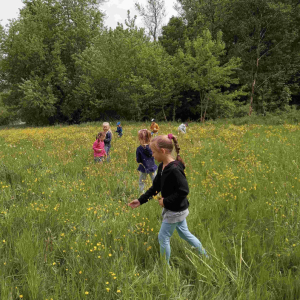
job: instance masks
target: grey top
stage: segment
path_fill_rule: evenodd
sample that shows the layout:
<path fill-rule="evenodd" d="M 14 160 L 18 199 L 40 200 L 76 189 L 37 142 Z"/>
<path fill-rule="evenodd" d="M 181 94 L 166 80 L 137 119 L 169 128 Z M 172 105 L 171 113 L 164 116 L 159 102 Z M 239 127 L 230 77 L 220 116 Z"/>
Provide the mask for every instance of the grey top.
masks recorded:
<path fill-rule="evenodd" d="M 182 132 L 186 133 L 186 125 L 185 124 L 181 124 L 178 128 L 179 131 L 184 131 Z"/>
<path fill-rule="evenodd" d="M 167 209 L 165 208 L 163 208 L 162 213 L 163 221 L 161 222 L 166 223 L 175 223 L 183 221 L 188 216 L 189 212 L 189 210 L 187 209 L 179 212 L 175 212 Z"/>

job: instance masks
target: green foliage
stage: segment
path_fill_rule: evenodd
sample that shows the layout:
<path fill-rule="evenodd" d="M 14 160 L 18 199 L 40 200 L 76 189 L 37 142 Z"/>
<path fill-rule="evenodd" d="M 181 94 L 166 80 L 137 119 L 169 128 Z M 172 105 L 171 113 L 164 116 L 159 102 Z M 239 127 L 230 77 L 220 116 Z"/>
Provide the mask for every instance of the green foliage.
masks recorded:
<path fill-rule="evenodd" d="M 17 118 L 32 124 L 77 123 L 102 119 L 124 118 L 137 120 L 148 119 L 152 116 L 163 120 L 188 119 L 208 119 L 242 117 L 253 112 L 264 115 L 279 110 L 286 113 L 291 103 L 299 105 L 300 71 L 300 5 L 294 1 L 268 0 L 177 0 L 179 16 L 170 18 L 168 25 L 162 27 L 162 35 L 157 39 L 164 12 L 164 1 L 148 1 L 145 7 L 136 2 L 136 8 L 144 18 L 145 24 L 154 40 L 145 34 L 145 29 L 137 29 L 135 15 L 132 19 L 129 11 L 124 25 L 119 23 L 115 30 L 103 29 L 103 15 L 99 9 L 102 0 L 24 0 L 25 6 L 20 12 L 20 17 L 5 29 L 0 25 L 0 90 L 3 94 L 2 124 Z"/>
<path fill-rule="evenodd" d="M 20 103 L 21 112 L 22 116 L 22 120 L 29 124 L 47 124 L 51 118 L 55 118 L 56 109 L 56 105 L 58 100 L 53 93 L 53 88 L 50 83 L 45 80 L 41 80 L 41 78 L 36 76 L 36 77 L 26 81 L 20 85 L 20 89 L 24 95 L 21 100 Z"/>
<path fill-rule="evenodd" d="M 4 125 L 8 125 L 10 123 L 11 119 L 10 115 L 6 107 L 3 105 L 1 97 L 1 93 L 0 96 L 0 126 Z"/>
<path fill-rule="evenodd" d="M 164 107 L 172 102 L 172 97 L 176 96 L 176 87 L 179 83 L 178 68 L 177 68 L 175 59 L 166 53 L 163 47 L 158 44 L 154 43 L 139 52 L 141 62 L 139 67 L 139 71 L 137 75 L 132 74 L 130 82 L 136 89 L 137 93 L 133 96 L 136 100 L 140 109 L 144 111 L 149 111 L 149 110 L 157 107 L 161 108 L 163 118 L 167 120 Z"/>
<path fill-rule="evenodd" d="M 221 64 L 221 58 L 225 53 L 225 45 L 222 40 L 222 36 L 221 32 L 217 35 L 217 39 L 213 40 L 210 32 L 206 30 L 203 35 L 192 41 L 188 40 L 185 46 L 185 53 L 181 49 L 178 51 L 177 58 L 180 62 L 186 68 L 184 74 L 185 80 L 185 84 L 199 93 L 199 100 L 198 104 L 194 109 L 200 113 L 201 120 L 203 120 L 215 110 L 219 110 L 218 116 L 233 116 L 234 106 L 233 100 L 245 94 L 242 89 L 238 89 L 232 92 L 222 92 L 222 88 L 228 88 L 233 84 L 238 84 L 238 78 L 235 77 L 236 70 L 241 66 L 241 62 L 239 58 L 231 58 L 229 62 L 225 64 Z"/>
<path fill-rule="evenodd" d="M 241 84 L 247 86 L 248 98 L 244 97 L 244 101 L 249 103 L 253 97 L 253 108 L 260 113 L 284 108 L 293 95 L 297 95 L 299 84 L 295 84 L 295 78 L 299 76 L 300 63 L 299 54 L 299 15 L 299 5 L 294 1 L 239 0 L 229 1 L 221 1 L 215 0 L 203 1 L 177 0 L 181 5 L 181 14 L 187 23 L 187 36 L 193 40 L 208 28 L 215 40 L 220 29 L 223 33 L 223 40 L 226 45 L 226 54 L 223 58 L 224 62 L 228 62 L 233 57 L 239 57 L 243 65 L 237 73 Z"/>
<path fill-rule="evenodd" d="M 132 74 L 137 74 L 140 67 L 141 60 L 139 52 L 149 44 L 149 40 L 145 35 L 143 30 L 139 30 L 135 27 L 125 29 L 121 24 L 114 30 L 103 31 L 103 34 L 93 41 L 94 45 L 86 49 L 82 54 L 78 56 L 76 64 L 78 69 L 79 83 L 74 92 L 75 101 L 72 100 L 72 106 L 76 108 L 78 107 L 83 110 L 81 120 L 95 120 L 99 119 L 99 115 L 104 115 L 106 111 L 113 111 L 120 117 L 134 118 L 136 111 L 136 106 L 130 96 L 134 93 L 129 83 Z"/>
<path fill-rule="evenodd" d="M 37 0 L 33 1 L 25 1 L 25 7 L 21 10 L 19 19 L 11 23 L 2 45 L 5 56 L 2 62 L 2 69 L 5 79 L 2 83 L 2 89 L 11 90 L 4 100 L 6 105 L 11 106 L 20 113 L 20 117 L 36 124 L 41 123 L 45 124 L 66 121 L 67 116 L 62 113 L 62 108 L 68 98 L 72 96 L 73 90 L 77 84 L 74 55 L 81 53 L 91 42 L 93 38 L 99 34 L 102 24 L 102 15 L 97 8 L 97 0 L 60 1 L 56 0 Z M 31 107 L 36 115 L 32 116 Z M 38 91 L 29 91 L 33 88 Z"/>
<path fill-rule="evenodd" d="M 159 38 L 159 41 L 161 44 L 166 50 L 168 54 L 173 55 L 180 49 L 184 49 L 184 47 L 186 39 L 186 32 L 187 30 L 185 25 L 182 19 L 177 17 L 171 17 L 167 25 L 162 27 L 162 34 Z"/>

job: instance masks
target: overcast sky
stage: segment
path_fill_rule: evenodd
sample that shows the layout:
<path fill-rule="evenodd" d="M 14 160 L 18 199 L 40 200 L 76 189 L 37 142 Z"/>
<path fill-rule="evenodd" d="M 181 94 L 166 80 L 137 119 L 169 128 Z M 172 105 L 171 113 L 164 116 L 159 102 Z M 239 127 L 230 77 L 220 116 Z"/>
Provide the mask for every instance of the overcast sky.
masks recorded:
<path fill-rule="evenodd" d="M 134 4 L 136 0 L 108 0 L 106 3 L 100 6 L 100 9 L 106 13 L 105 25 L 109 27 L 115 28 L 118 22 L 123 23 L 127 16 L 127 10 L 131 11 L 131 17 L 138 14 L 137 13 L 134 8 Z M 3 26 L 7 24 L 9 19 L 17 18 L 19 13 L 19 9 L 23 7 L 22 0 L 0 0 L 0 19 Z M 165 0 L 165 3 L 167 16 L 165 20 L 166 25 L 171 16 L 177 14 L 173 7 L 176 0 Z M 141 18 L 137 18 L 137 23 L 135 24 L 142 27 L 142 22 Z M 137 0 L 141 4 L 145 4 L 147 0 Z"/>

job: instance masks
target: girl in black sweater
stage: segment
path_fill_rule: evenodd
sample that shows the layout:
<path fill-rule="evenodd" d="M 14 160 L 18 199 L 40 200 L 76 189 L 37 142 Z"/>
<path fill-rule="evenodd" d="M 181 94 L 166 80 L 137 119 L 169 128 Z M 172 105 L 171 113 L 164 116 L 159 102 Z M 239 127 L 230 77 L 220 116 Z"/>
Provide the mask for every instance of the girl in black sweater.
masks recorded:
<path fill-rule="evenodd" d="M 161 255 L 165 255 L 168 263 L 170 258 L 171 251 L 170 246 L 170 239 L 175 229 L 176 229 L 180 237 L 187 241 L 191 245 L 198 249 L 198 253 L 208 257 L 208 256 L 200 241 L 193 235 L 188 230 L 186 219 L 189 213 L 188 209 L 189 205 L 189 202 L 187 198 L 189 191 L 188 185 L 184 171 L 185 167 L 184 163 L 179 154 L 180 148 L 177 141 L 177 138 L 171 134 L 163 136 L 158 136 L 152 139 L 150 143 L 150 147 L 153 153 L 153 157 L 160 163 L 157 173 L 152 186 L 149 190 L 137 199 L 134 200 L 128 204 L 133 209 L 145 203 L 160 192 L 162 197 L 158 201 L 161 207 L 163 207 L 162 215 L 163 219 L 160 231 L 158 237 L 160 245 L 160 249 Z M 174 145 L 177 155 L 176 161 L 173 157 L 172 152 Z"/>

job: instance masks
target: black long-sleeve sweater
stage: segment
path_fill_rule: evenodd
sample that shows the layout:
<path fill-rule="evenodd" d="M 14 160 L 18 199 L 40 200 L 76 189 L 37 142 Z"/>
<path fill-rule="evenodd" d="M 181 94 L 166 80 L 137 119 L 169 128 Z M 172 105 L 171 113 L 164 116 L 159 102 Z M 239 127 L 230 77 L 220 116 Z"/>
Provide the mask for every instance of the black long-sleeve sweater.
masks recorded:
<path fill-rule="evenodd" d="M 177 161 L 170 162 L 162 171 L 163 163 L 159 165 L 157 174 L 153 182 L 152 187 L 147 190 L 139 199 L 140 204 L 144 204 L 154 196 L 161 192 L 161 196 L 164 198 L 163 202 L 166 209 L 179 212 L 184 210 L 189 207 L 189 202 L 187 198 L 189 191 L 188 185 L 184 171 L 185 167 L 181 162 Z"/>

